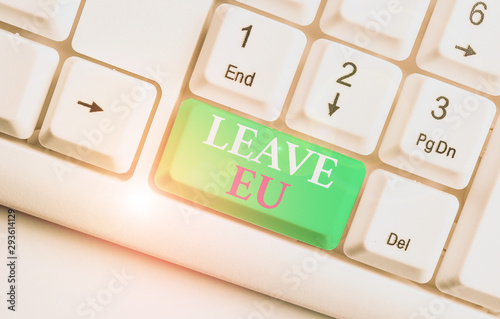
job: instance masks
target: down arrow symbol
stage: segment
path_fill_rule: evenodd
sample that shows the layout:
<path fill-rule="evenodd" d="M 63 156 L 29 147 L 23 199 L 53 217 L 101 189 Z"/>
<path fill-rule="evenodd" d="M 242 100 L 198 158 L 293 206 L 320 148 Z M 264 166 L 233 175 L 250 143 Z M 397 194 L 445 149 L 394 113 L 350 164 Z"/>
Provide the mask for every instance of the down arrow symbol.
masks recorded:
<path fill-rule="evenodd" d="M 331 116 L 340 108 L 337 104 L 340 94 L 341 93 L 337 93 L 333 103 L 328 103 L 329 107 L 329 115 Z"/>

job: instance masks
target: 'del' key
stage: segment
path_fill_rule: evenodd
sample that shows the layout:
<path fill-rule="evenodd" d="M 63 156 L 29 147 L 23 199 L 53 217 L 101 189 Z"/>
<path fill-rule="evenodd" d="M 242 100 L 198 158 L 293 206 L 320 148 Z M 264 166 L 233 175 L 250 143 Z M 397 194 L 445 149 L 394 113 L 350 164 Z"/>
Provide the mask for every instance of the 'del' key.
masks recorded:
<path fill-rule="evenodd" d="M 325 249 L 332 249 L 337 246 L 356 199 L 365 175 L 365 165 L 359 161 L 307 142 L 195 100 L 187 100 L 182 104 L 155 177 L 155 183 L 161 189 L 271 230 Z"/>

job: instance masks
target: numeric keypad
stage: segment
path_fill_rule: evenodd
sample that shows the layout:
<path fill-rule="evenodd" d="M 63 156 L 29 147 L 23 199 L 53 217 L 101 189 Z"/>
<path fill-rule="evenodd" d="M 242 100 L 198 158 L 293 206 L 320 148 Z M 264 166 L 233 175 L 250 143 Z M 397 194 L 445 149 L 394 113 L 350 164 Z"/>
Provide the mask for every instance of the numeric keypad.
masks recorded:
<path fill-rule="evenodd" d="M 423 69 L 448 78 L 478 90 L 494 95 L 500 95 L 500 63 L 498 63 L 499 42 L 495 40 L 500 29 L 500 2 L 488 0 L 484 1 L 470 0 L 443 0 L 438 1 L 417 57 L 417 64 Z"/>

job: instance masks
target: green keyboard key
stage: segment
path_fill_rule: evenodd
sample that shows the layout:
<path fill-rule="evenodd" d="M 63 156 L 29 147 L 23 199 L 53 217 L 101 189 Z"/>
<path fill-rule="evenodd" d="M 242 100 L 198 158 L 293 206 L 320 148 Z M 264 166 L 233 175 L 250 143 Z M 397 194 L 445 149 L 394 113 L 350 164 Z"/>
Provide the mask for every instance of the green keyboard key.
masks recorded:
<path fill-rule="evenodd" d="M 364 164 L 359 161 L 219 109 L 191 98 L 182 103 L 160 163 L 155 175 L 155 183 L 160 189 L 246 221 L 324 249 L 334 249 L 338 244 L 364 179 L 366 171 Z"/>

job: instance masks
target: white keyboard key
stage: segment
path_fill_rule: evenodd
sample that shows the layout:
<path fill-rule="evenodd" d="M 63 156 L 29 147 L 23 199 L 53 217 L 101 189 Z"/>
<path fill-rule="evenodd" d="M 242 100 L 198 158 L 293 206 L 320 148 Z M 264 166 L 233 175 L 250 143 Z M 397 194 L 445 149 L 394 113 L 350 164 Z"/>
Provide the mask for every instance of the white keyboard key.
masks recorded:
<path fill-rule="evenodd" d="M 0 132 L 22 139 L 30 138 L 34 130 L 42 108 L 59 60 L 58 52 L 53 49 L 5 31 L 0 30 L 0 50 L 1 54 L 0 67 L 0 95 L 2 99 L 2 105 L 0 109 Z"/>
<path fill-rule="evenodd" d="M 327 34 L 348 42 L 360 47 L 386 56 L 396 60 L 404 60 L 409 56 L 429 5 L 430 0 L 408 1 L 380 0 L 329 0 L 320 21 L 321 29 Z"/>
<path fill-rule="evenodd" d="M 65 62 L 44 122 L 39 137 L 41 144 L 48 148 L 66 155 L 118 173 L 124 173 L 130 168 L 142 137 L 156 97 L 156 90 L 154 86 L 121 73 L 78 58 L 72 57 Z"/>
<path fill-rule="evenodd" d="M 237 1 L 270 13 L 301 25 L 308 25 L 314 20 L 321 0 L 237 0 Z"/>
<path fill-rule="evenodd" d="M 191 90 L 196 94 L 222 104 L 268 121 L 277 119 L 280 113 L 306 43 L 306 37 L 301 31 L 243 9 L 229 5 L 221 5 L 217 9 L 192 77 L 190 83 Z"/>
<path fill-rule="evenodd" d="M 498 53 L 500 49 L 500 43 L 495 40 L 500 29 L 500 5 L 499 1 L 455 0 L 442 0 L 438 1 L 417 56 L 417 64 L 423 69 L 466 85 L 472 88 L 494 95 L 500 95 L 500 63 L 498 63 Z"/>
<path fill-rule="evenodd" d="M 421 75 L 412 74 L 406 80 L 380 149 L 380 156 L 383 161 L 391 165 L 456 189 L 461 189 L 467 185 L 475 166 L 496 111 L 494 103 L 487 99 L 469 92 Z"/>
<path fill-rule="evenodd" d="M 87 0 L 78 24 L 72 44 L 75 50 L 79 52 L 110 64 L 151 79 L 157 82 L 162 86 L 163 92 L 162 100 L 176 101 L 177 97 L 176 91 L 180 87 L 208 11 L 212 2 L 211 0 L 184 0 L 180 1 L 148 0 L 147 5 L 141 0 L 130 0 L 125 4 L 120 0 Z"/>
<path fill-rule="evenodd" d="M 500 146 L 500 128 L 497 123 L 480 165 L 452 238 L 437 276 L 436 283 L 439 289 L 447 293 L 478 304 L 500 313 L 500 234 L 499 230 L 500 220 Z"/>
<path fill-rule="evenodd" d="M 29 31 L 57 41 L 62 41 L 68 37 L 81 1 L 79 0 L 25 0 L 21 1 L 15 0 L 0 0 L 0 20 Z"/>
<path fill-rule="evenodd" d="M 318 40 L 313 45 L 285 121 L 293 129 L 361 154 L 367 155 L 374 151 L 390 109 L 392 105 L 401 80 L 402 74 L 401 70 L 393 64 L 333 42 L 325 40 Z"/>
<path fill-rule="evenodd" d="M 161 87 L 161 98 L 152 123 L 138 163 L 134 170 L 134 175 L 140 179 L 151 174 L 151 164 L 155 159 L 172 111 L 179 97 L 179 93 L 184 90 L 184 81 L 196 47 L 213 3 L 213 0 L 148 0 L 146 5 L 145 0 L 127 0 L 126 6 L 122 0 L 86 0 L 71 44 L 77 52 L 155 81 Z"/>
<path fill-rule="evenodd" d="M 371 174 L 345 242 L 344 251 L 349 257 L 403 277 L 422 283 L 429 281 L 433 274 L 457 212 L 458 208 L 458 200 L 453 196 L 419 183 L 398 176 L 383 170 L 376 170 Z"/>

